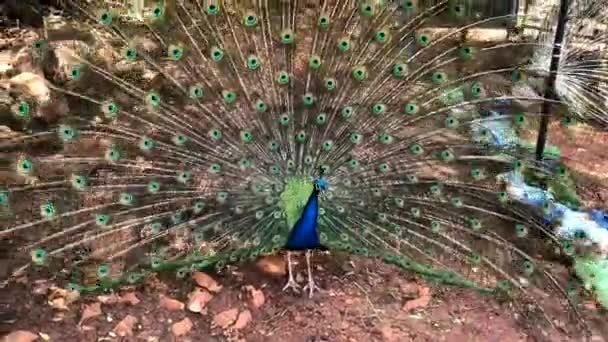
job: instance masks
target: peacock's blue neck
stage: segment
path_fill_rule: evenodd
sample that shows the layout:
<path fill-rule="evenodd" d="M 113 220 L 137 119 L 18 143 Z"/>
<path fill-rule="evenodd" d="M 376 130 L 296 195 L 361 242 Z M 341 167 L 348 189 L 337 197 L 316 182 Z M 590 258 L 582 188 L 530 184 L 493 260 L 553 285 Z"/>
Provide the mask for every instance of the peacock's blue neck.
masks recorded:
<path fill-rule="evenodd" d="M 314 190 L 310 196 L 302 212 L 302 214 L 292 229 L 288 238 L 286 246 L 287 250 L 298 250 L 315 249 L 321 247 L 320 242 L 319 235 L 317 231 L 317 222 L 319 205 L 318 204 L 318 191 Z"/>

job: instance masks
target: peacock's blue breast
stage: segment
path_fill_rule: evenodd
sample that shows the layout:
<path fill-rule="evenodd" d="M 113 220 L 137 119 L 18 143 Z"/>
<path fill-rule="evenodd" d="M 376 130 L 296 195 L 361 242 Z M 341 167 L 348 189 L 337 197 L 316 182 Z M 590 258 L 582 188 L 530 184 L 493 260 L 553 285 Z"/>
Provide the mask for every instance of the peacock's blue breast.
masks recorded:
<path fill-rule="evenodd" d="M 318 193 L 314 190 L 309 198 L 301 216 L 292 229 L 288 238 L 286 246 L 286 249 L 291 250 L 298 250 L 315 249 L 321 247 L 319 236 L 317 230 L 317 222 L 319 205 L 318 204 Z"/>

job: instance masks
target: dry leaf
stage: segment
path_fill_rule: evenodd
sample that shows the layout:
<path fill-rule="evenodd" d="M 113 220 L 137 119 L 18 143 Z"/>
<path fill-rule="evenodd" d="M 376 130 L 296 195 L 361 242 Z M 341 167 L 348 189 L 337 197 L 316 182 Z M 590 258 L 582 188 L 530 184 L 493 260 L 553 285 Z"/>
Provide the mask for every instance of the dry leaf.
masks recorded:
<path fill-rule="evenodd" d="M 188 318 L 187 317 L 182 320 L 173 324 L 171 329 L 174 336 L 181 336 L 187 334 L 192 329 L 193 325 L 192 321 Z"/>
<path fill-rule="evenodd" d="M 218 314 L 213 318 L 213 322 L 215 325 L 225 329 L 231 325 L 237 318 L 238 314 L 238 309 L 234 308 L 236 309 L 230 309 L 222 312 Z"/>
<path fill-rule="evenodd" d="M 409 311 L 416 308 L 423 307 L 427 306 L 429 304 L 431 297 L 430 292 L 430 288 L 426 286 L 419 286 L 418 288 L 418 292 L 419 298 L 407 301 L 403 306 L 403 310 L 408 311 Z"/>
<path fill-rule="evenodd" d="M 161 294 L 160 296 L 159 294 L 160 300 L 160 306 L 170 311 L 177 311 L 184 310 L 185 306 L 185 304 L 175 299 L 166 296 Z"/>
<path fill-rule="evenodd" d="M 217 283 L 214 279 L 205 273 L 201 272 L 195 272 L 192 276 L 193 280 L 195 281 L 197 285 L 207 289 L 208 290 L 215 293 L 219 292 L 222 288 L 222 286 Z"/>
<path fill-rule="evenodd" d="M 2 341 L 5 342 L 30 342 L 35 341 L 38 339 L 38 335 L 35 334 L 29 331 L 22 330 L 18 330 L 18 331 L 11 332 L 10 334 L 6 335 Z"/>
<path fill-rule="evenodd" d="M 251 305 L 255 308 L 260 308 L 265 302 L 265 297 L 263 292 L 264 291 L 256 289 L 254 286 L 248 285 L 244 287 L 249 293 Z"/>
<path fill-rule="evenodd" d="M 112 331 L 117 335 L 121 337 L 129 336 L 133 336 L 133 329 L 138 320 L 137 318 L 131 315 L 128 315 L 116 325 Z"/>
<path fill-rule="evenodd" d="M 199 313 L 206 312 L 205 308 L 208 303 L 213 299 L 213 295 L 204 289 L 197 288 L 189 294 L 189 299 L 187 307 L 189 311 Z"/>
<path fill-rule="evenodd" d="M 234 329 L 239 330 L 245 328 L 252 320 L 252 316 L 250 311 L 248 310 L 244 310 L 239 314 L 237 319 L 234 325 Z"/>
<path fill-rule="evenodd" d="M 101 303 L 97 302 L 95 303 L 90 304 L 86 305 L 83 305 L 83 308 L 80 321 L 79 321 L 78 325 L 82 325 L 82 323 L 86 320 L 90 318 L 96 317 L 102 314 L 101 305 Z"/>

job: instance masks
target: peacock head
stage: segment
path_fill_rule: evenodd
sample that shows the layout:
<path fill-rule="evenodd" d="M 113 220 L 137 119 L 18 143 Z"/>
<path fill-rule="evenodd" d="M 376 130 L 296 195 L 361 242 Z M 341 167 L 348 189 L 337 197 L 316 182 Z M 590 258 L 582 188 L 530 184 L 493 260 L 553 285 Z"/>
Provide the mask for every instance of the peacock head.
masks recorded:
<path fill-rule="evenodd" d="M 314 183 L 315 191 L 323 193 L 321 192 L 323 192 L 327 191 L 328 187 L 328 183 L 324 178 L 320 177 L 316 179 L 315 178 Z"/>

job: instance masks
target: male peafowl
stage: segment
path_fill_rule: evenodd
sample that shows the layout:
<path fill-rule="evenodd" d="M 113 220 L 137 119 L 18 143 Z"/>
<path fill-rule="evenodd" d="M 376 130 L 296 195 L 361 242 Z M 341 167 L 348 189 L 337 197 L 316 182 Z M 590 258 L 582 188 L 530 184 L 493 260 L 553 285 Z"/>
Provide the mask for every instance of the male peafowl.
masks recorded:
<path fill-rule="evenodd" d="M 525 65 L 538 44 L 523 39 L 473 42 L 469 36 L 474 29 L 511 22 L 513 15 L 483 16 L 464 1 L 430 1 L 278 0 L 238 1 L 200 0 L 151 3 L 126 9 L 121 4 L 66 0 L 65 10 L 85 33 L 75 37 L 47 32 L 31 44 L 31 60 L 44 75 L 50 96 L 43 99 L 10 89 L 12 119 L 3 119 L 17 134 L 1 139 L 2 169 L 0 247 L 10 270 L 1 275 L 4 280 L 34 270 L 83 292 L 137 283 L 153 272 L 170 271 L 183 278 L 194 270 L 228 265 L 287 250 L 289 279 L 285 288 L 298 288 L 292 272 L 291 251 L 306 251 L 309 296 L 317 289 L 310 265 L 310 251 L 320 248 L 380 259 L 444 284 L 468 287 L 487 293 L 508 295 L 524 312 L 535 312 L 552 321 L 544 303 L 548 296 L 562 305 L 571 322 L 583 322 L 569 291 L 568 282 L 551 263 L 557 256 L 567 259 L 579 251 L 577 240 L 561 240 L 543 218 L 550 205 L 539 211 L 510 196 L 509 185 L 498 174 L 524 175 L 532 173 L 558 182 L 569 175 L 564 167 L 536 161 L 531 150 L 506 138 L 504 132 L 526 132 L 544 102 L 556 107 L 561 102 L 528 85 L 535 73 Z"/>

